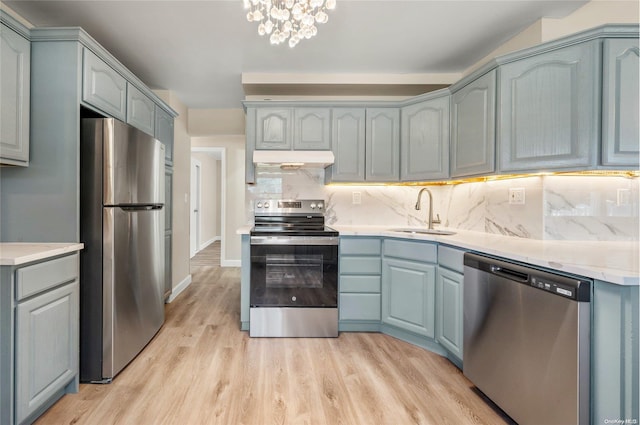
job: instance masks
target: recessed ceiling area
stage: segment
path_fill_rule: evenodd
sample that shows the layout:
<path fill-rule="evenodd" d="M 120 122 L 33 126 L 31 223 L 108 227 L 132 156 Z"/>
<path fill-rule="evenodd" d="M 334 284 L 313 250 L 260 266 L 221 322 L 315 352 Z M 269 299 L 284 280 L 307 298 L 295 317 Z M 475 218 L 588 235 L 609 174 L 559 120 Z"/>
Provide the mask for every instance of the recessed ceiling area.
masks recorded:
<path fill-rule="evenodd" d="M 318 26 L 318 35 L 291 48 L 284 44 L 273 47 L 267 37 L 258 36 L 256 23 L 247 21 L 241 0 L 167 1 L 23 1 L 3 2 L 35 26 L 79 26 L 83 28 L 151 88 L 170 90 L 189 108 L 239 108 L 245 96 L 292 96 L 299 95 L 364 96 L 410 96 L 449 85 L 464 71 L 505 42 L 542 17 L 559 18 L 566 16 L 585 4 L 582 0 L 551 1 L 535 0 L 508 1 L 410 0 L 338 0 L 336 10 L 329 12 L 329 21 Z M 370 77 L 387 76 L 386 81 Z M 289 80 L 273 77 L 286 75 Z M 344 77 L 337 81 L 335 74 Z"/>

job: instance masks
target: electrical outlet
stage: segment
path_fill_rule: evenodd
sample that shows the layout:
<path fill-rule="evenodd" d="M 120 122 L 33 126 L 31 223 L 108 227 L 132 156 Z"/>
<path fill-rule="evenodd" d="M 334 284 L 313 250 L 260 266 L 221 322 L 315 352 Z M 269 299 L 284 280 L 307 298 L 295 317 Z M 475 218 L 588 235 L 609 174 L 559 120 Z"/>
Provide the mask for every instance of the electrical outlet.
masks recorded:
<path fill-rule="evenodd" d="M 510 188 L 509 191 L 509 204 L 516 205 L 524 205 L 525 203 L 525 188 Z"/>
<path fill-rule="evenodd" d="M 617 203 L 616 201 L 617 206 L 626 206 L 630 204 L 631 191 L 628 189 L 620 188 L 618 189 L 617 190 Z"/>
<path fill-rule="evenodd" d="M 354 191 L 353 193 L 352 191 L 352 204 L 355 205 L 360 205 L 361 203 L 361 192 Z"/>

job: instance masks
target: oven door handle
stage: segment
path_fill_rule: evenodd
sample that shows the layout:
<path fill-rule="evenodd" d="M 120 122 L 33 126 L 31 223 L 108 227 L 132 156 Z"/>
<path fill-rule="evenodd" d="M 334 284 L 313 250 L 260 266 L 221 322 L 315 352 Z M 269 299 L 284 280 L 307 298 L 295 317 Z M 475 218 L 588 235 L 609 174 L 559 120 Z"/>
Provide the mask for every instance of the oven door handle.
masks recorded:
<path fill-rule="evenodd" d="M 250 245 L 302 245 L 325 246 L 337 246 L 339 243 L 339 237 L 317 236 L 310 237 L 308 236 L 250 236 Z"/>

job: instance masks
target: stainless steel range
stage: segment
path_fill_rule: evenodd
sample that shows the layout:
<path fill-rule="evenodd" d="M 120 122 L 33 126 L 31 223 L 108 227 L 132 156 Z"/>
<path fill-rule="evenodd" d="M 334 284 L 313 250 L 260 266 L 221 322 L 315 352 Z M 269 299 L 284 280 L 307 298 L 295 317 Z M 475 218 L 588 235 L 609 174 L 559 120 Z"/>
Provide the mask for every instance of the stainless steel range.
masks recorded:
<path fill-rule="evenodd" d="M 250 233 L 251 276 L 250 281 L 250 337 L 338 337 L 337 285 L 338 281 L 338 232 L 324 225 L 324 200 L 256 200 L 254 210 L 255 226 Z"/>

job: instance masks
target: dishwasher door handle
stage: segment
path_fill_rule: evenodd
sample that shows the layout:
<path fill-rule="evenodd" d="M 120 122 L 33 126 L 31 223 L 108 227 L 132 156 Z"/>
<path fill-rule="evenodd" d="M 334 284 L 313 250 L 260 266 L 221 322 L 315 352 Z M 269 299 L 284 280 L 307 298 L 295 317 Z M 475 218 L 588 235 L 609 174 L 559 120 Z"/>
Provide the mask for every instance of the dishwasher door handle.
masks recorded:
<path fill-rule="evenodd" d="M 495 274 L 495 275 L 507 278 L 519 282 L 524 283 L 529 281 L 529 275 L 518 271 L 503 267 L 495 265 L 491 265 L 490 268 L 491 273 Z"/>

